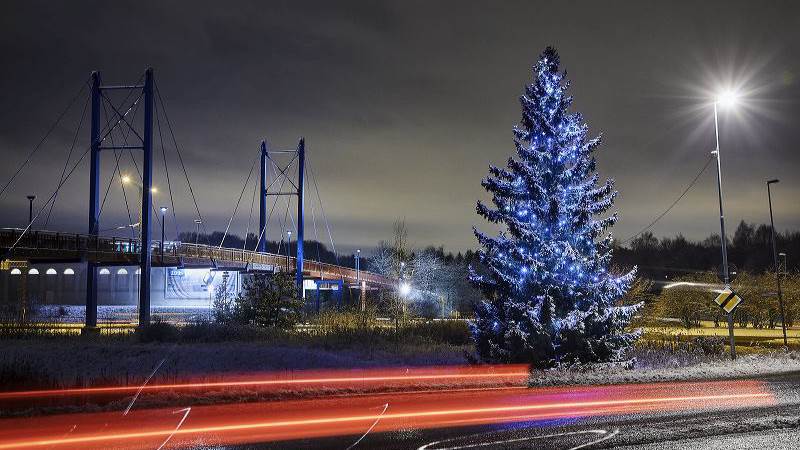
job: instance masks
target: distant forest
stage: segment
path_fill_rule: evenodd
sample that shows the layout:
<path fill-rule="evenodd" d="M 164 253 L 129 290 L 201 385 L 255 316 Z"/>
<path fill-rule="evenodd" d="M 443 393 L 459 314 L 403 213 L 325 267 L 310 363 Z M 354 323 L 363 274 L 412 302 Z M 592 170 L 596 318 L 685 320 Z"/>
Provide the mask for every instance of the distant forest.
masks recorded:
<path fill-rule="evenodd" d="M 639 274 L 656 280 L 689 273 L 718 270 L 721 263 L 721 251 L 719 235 L 713 234 L 701 241 L 691 241 L 682 236 L 657 238 L 650 232 L 645 232 L 625 245 L 615 245 L 613 265 L 623 269 L 636 265 L 639 269 Z M 760 273 L 773 270 L 770 226 L 750 224 L 741 221 L 728 241 L 729 260 L 738 270 L 753 273 Z M 787 255 L 780 258 L 781 270 L 785 261 L 787 271 L 792 272 L 800 269 L 800 231 L 791 231 L 776 234 L 777 251 Z M 305 240 L 306 257 L 313 260 L 354 267 L 355 259 L 353 254 L 335 254 L 329 246 L 320 242 Z M 472 251 L 454 253 L 445 251 L 443 247 L 430 247 L 426 250 L 434 251 L 447 264 L 465 265 L 474 261 L 476 254 Z M 209 234 L 200 233 L 196 240 L 201 244 L 219 245 L 224 233 L 217 231 Z M 239 235 L 227 234 L 223 247 L 242 249 L 246 242 Z M 268 253 L 286 254 L 286 241 L 268 241 L 266 245 Z M 195 242 L 195 232 L 180 233 L 179 239 L 184 242 Z M 247 238 L 246 248 L 251 250 L 256 246 L 257 236 L 251 233 Z M 371 249 L 365 248 L 361 268 L 367 270 Z M 291 252 L 293 256 L 295 243 L 293 240 Z"/>
<path fill-rule="evenodd" d="M 681 235 L 672 238 L 666 237 L 659 239 L 648 231 L 634 239 L 626 246 L 618 246 L 614 253 L 614 265 L 625 268 L 635 265 L 639 266 L 639 274 L 655 279 L 696 272 L 713 270 L 718 271 L 721 265 L 721 242 L 718 234 L 714 234 L 699 242 L 688 240 Z M 771 236 L 771 228 L 767 225 L 749 224 L 741 221 L 728 241 L 728 259 L 738 270 L 756 274 L 774 270 Z M 800 258 L 800 231 L 791 231 L 776 234 L 777 252 L 787 255 L 778 259 L 782 270 L 785 261 L 787 271 L 792 272 L 797 271 Z"/>

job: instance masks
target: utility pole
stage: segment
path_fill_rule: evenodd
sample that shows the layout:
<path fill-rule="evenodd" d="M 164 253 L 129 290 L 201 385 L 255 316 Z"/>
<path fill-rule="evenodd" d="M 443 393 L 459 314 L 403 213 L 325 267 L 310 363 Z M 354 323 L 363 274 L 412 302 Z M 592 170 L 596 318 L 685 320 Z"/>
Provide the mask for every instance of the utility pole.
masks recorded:
<path fill-rule="evenodd" d="M 778 255 L 776 247 L 776 235 L 773 215 L 773 211 L 771 197 L 771 185 L 780 181 L 777 179 L 773 179 L 766 182 L 767 185 L 771 227 L 771 236 L 773 256 L 777 287 L 777 292 L 781 317 L 782 330 L 784 346 L 788 351 L 788 345 L 786 325 L 784 304 L 782 295 L 781 280 L 778 262 Z"/>

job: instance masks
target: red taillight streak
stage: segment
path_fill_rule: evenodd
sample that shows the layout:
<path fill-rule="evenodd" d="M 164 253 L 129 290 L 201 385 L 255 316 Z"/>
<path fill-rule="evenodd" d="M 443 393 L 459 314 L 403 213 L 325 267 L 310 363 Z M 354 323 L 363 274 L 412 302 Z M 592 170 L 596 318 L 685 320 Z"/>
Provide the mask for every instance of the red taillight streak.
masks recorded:
<path fill-rule="evenodd" d="M 345 377 L 315 378 L 272 380 L 258 380 L 173 384 L 168 384 L 137 386 L 121 386 L 27 391 L 0 392 L 0 399 L 12 399 L 38 397 L 46 397 L 105 394 L 145 391 L 188 389 L 205 389 L 243 387 L 276 386 L 309 385 L 351 383 L 361 383 L 378 382 L 385 383 L 395 381 L 412 382 L 446 380 L 495 380 L 505 378 L 515 381 L 524 380 L 528 375 L 527 371 L 518 373 L 484 373 L 462 374 L 429 374 L 385 376 Z"/>
<path fill-rule="evenodd" d="M 380 418 L 381 422 L 402 419 L 421 419 L 476 414 L 493 414 L 507 412 L 568 409 L 570 414 L 581 415 L 596 414 L 595 410 L 585 408 L 644 405 L 658 405 L 687 402 L 699 402 L 769 398 L 772 394 L 760 392 L 743 394 L 693 396 L 659 397 L 592 401 L 584 402 L 568 402 L 511 406 L 413 411 L 401 413 L 372 414 L 297 420 L 245 423 L 200 427 L 188 427 L 177 430 L 171 429 L 158 429 L 149 431 L 100 435 L 91 435 L 60 439 L 24 440 L 0 444 L 0 449 L 29 448 L 43 446 L 54 446 L 74 444 L 84 444 L 156 437 L 165 437 L 171 434 L 184 436 L 197 434 L 234 432 L 251 430 L 302 427 L 314 425 L 332 425 L 356 422 L 370 422 Z M 464 420 L 486 420 L 486 417 Z M 428 422 L 429 427 L 434 422 Z"/>

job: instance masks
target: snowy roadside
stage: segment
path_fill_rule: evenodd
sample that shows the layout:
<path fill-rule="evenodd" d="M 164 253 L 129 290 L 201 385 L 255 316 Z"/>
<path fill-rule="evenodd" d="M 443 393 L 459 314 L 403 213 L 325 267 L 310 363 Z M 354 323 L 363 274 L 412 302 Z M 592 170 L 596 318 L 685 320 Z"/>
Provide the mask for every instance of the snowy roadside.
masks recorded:
<path fill-rule="evenodd" d="M 686 364 L 676 359 L 667 360 L 660 364 L 655 364 L 635 360 L 626 364 L 604 364 L 588 365 L 564 369 L 532 370 L 529 382 L 529 386 L 624 384 L 629 383 L 650 383 L 676 381 L 712 380 L 757 377 L 795 372 L 800 372 L 800 352 L 780 353 L 776 352 L 767 354 L 755 354 L 739 356 L 735 361 L 723 358 Z"/>

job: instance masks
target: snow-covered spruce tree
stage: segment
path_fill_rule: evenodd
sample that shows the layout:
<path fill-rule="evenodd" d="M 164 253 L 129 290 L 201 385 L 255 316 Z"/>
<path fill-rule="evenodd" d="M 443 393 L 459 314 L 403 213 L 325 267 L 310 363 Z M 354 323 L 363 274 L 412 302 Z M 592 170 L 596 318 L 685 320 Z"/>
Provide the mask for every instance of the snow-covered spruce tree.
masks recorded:
<path fill-rule="evenodd" d="M 533 68 L 533 80 L 520 98 L 522 109 L 521 123 L 513 129 L 517 158 L 509 158 L 506 169 L 491 166 L 482 184 L 492 196 L 493 207 L 477 202 L 477 213 L 501 228 L 496 238 L 474 230 L 481 247 L 478 254 L 486 271 L 471 270 L 470 280 L 483 292 L 485 300 L 478 304 L 471 327 L 479 358 L 489 362 L 521 362 L 543 367 L 564 363 L 619 360 L 639 335 L 639 331 L 625 331 L 638 306 L 618 306 L 616 301 L 625 293 L 635 276 L 635 270 L 623 275 L 609 273 L 612 236 L 605 231 L 616 222 L 616 215 L 597 218 L 611 207 L 616 193 L 611 179 L 600 184 L 593 153 L 600 143 L 600 138 L 587 139 L 587 127 L 580 114 L 567 112 L 572 100 L 566 92 L 570 84 L 559 70 L 559 55 L 549 46 Z"/>

